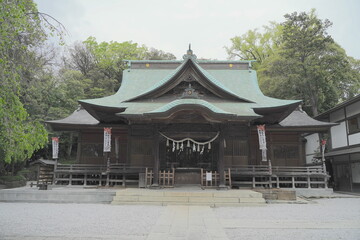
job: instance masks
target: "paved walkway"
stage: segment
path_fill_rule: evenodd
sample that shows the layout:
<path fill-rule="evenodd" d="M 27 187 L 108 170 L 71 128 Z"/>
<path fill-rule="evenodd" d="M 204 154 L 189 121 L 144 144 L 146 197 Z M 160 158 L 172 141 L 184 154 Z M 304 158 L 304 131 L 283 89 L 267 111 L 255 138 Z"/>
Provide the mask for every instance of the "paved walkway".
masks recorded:
<path fill-rule="evenodd" d="M 0 203 L 0 239 L 9 240 L 75 240 L 79 239 L 94 240 L 145 240 L 158 239 L 197 240 L 228 239 L 232 240 L 245 239 L 267 240 L 271 239 L 284 240 L 340 240 L 360 240 L 360 198 L 336 198 L 334 199 L 319 199 L 310 201 L 314 204 L 268 204 L 262 207 L 227 207 L 213 208 L 205 206 L 190 206 L 172 205 L 166 206 L 134 205 L 82 204 L 16 203 Z"/>
<path fill-rule="evenodd" d="M 228 239 L 219 221 L 210 207 L 206 206 L 184 206 L 168 205 L 165 210 L 158 220 L 155 226 L 152 228 L 147 240 L 166 240 L 185 239 L 210 240 L 215 239 L 222 240 L 226 240 Z"/>

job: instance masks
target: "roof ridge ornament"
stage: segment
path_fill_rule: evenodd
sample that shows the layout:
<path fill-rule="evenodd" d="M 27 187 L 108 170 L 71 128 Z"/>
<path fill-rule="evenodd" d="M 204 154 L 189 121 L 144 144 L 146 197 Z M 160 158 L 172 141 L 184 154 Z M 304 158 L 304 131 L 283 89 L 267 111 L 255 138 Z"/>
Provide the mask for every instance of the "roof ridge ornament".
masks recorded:
<path fill-rule="evenodd" d="M 189 44 L 189 49 L 188 49 L 186 54 L 183 55 L 183 58 L 184 60 L 189 59 L 196 60 L 197 58 L 198 57 L 194 54 L 193 53 L 192 49 L 191 48 L 191 44 Z"/>
<path fill-rule="evenodd" d="M 185 89 L 181 97 L 182 98 L 199 98 L 199 96 L 196 90 L 192 87 L 191 83 L 189 83 L 188 87 Z"/>

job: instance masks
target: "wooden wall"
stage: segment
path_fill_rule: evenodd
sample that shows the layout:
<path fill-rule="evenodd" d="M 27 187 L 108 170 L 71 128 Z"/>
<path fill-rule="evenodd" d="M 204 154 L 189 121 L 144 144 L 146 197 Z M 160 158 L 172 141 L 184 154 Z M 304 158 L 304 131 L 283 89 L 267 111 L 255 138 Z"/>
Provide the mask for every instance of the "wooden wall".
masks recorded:
<path fill-rule="evenodd" d="M 105 156 L 103 152 L 103 129 L 89 130 L 84 130 L 80 132 L 79 142 L 78 147 L 78 162 L 82 164 L 105 164 L 106 162 Z M 128 138 L 127 129 L 112 129 L 111 150 L 110 157 L 111 163 L 127 163 L 127 151 Z"/>
<path fill-rule="evenodd" d="M 154 129 L 152 125 L 135 125 L 128 128 L 112 129 L 112 150 L 110 154 L 111 163 L 127 163 L 133 166 L 138 166 L 153 167 L 154 163 L 153 149 Z M 255 130 L 250 131 L 249 127 L 242 125 L 229 125 L 224 129 L 226 146 L 224 154 L 224 166 L 228 167 L 236 165 L 266 165 L 267 162 L 261 162 L 261 152 L 258 145 L 258 136 Z M 268 158 L 271 159 L 273 166 L 303 166 L 305 162 L 304 144 L 300 133 L 294 132 L 273 132 L 268 130 L 266 133 L 267 138 Z M 78 162 L 85 164 L 105 164 L 106 160 L 103 151 L 103 129 L 96 130 L 84 130 L 79 134 L 78 157 Z M 161 152 L 167 150 L 163 148 L 160 149 L 160 158 L 164 158 L 165 154 Z M 214 160 L 217 160 L 216 148 L 214 145 Z M 161 146 L 166 144 L 162 139 Z M 217 140 L 214 144 L 218 144 Z"/>
<path fill-rule="evenodd" d="M 275 132 L 267 131 L 266 134 L 267 146 L 268 150 L 267 153 L 268 157 L 271 161 L 273 166 L 305 166 L 305 161 L 304 144 L 302 140 L 301 134 L 296 132 Z M 251 131 L 250 156 L 250 165 L 266 165 L 269 163 L 261 161 L 261 150 L 259 150 L 258 138 L 257 131 Z"/>

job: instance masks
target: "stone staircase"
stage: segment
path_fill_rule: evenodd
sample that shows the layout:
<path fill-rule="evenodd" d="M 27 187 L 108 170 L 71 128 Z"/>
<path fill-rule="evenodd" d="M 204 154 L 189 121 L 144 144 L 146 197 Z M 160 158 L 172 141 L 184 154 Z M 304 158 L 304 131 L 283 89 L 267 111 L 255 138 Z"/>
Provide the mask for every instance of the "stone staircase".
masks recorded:
<path fill-rule="evenodd" d="M 203 205 L 215 207 L 222 206 L 255 206 L 264 205 L 266 202 L 261 193 L 249 190 L 226 190 L 222 191 L 212 190 L 203 190 L 191 191 L 171 189 L 154 190 L 148 189 L 126 189 L 115 192 L 116 193 L 111 204 L 125 205 L 129 204 L 146 205 Z"/>

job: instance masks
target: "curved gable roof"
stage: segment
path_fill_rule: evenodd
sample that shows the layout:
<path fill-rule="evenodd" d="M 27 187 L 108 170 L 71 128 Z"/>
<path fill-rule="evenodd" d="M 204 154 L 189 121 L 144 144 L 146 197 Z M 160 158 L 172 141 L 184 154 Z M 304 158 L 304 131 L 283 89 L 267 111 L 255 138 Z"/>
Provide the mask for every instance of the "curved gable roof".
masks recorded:
<path fill-rule="evenodd" d="M 153 61 L 149 60 L 138 63 L 123 72 L 123 82 L 116 94 L 110 96 L 96 99 L 80 100 L 81 105 L 93 116 L 100 121 L 109 122 L 114 121 L 122 115 L 131 116 L 140 116 L 151 112 L 155 113 L 157 109 L 164 109 L 169 107 L 168 103 L 178 98 L 164 100 L 159 97 L 171 90 L 184 80 L 185 74 L 192 74 L 198 83 L 216 95 L 218 99 L 212 98 L 200 99 L 226 112 L 249 119 L 263 118 L 261 120 L 272 122 L 279 122 L 287 116 L 294 110 L 301 101 L 297 100 L 283 100 L 265 96 L 261 91 L 258 85 L 256 72 L 246 67 L 231 67 L 234 66 L 249 66 L 242 61 L 207 61 L 195 60 L 194 55 L 190 55 L 182 61 Z M 194 104 L 200 107 L 203 106 L 200 102 Z M 267 119 L 263 116 L 269 116 Z"/>
<path fill-rule="evenodd" d="M 197 74 L 201 76 L 198 80 L 199 83 L 217 96 L 234 100 L 238 100 L 248 102 L 253 102 L 240 96 L 233 92 L 223 84 L 214 77 L 208 72 L 199 66 L 192 58 L 188 58 L 178 67 L 172 72 L 143 93 L 125 101 L 132 101 L 151 98 L 152 97 L 158 97 L 167 92 L 178 85 L 182 81 L 181 76 L 189 69 L 193 69 Z"/>

